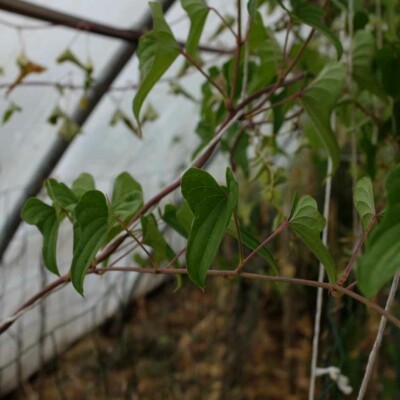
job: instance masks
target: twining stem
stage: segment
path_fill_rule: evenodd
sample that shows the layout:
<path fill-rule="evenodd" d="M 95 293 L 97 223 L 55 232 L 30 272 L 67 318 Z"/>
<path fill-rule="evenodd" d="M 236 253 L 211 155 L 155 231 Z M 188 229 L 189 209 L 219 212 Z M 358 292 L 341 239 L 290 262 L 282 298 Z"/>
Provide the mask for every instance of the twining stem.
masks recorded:
<path fill-rule="evenodd" d="M 217 133 L 214 137 L 192 163 L 188 168 L 193 167 L 201 168 L 213 153 L 217 145 L 226 131 L 241 117 L 242 113 L 239 112 L 235 114 L 230 114 L 220 126 L 217 131 Z M 146 202 L 136 215 L 129 225 L 130 226 L 133 224 L 150 209 L 161 201 L 165 197 L 171 193 L 179 187 L 181 182 L 181 175 L 178 178 L 160 192 Z M 124 241 L 129 236 L 126 234 L 117 238 L 110 244 L 97 256 L 96 261 L 98 263 L 108 258 Z"/>
<path fill-rule="evenodd" d="M 125 224 L 124 222 L 113 213 L 113 216 L 116 220 L 121 226 L 124 230 L 140 247 L 145 253 L 149 259 L 153 267 L 156 271 L 160 268 L 159 267 L 157 263 L 154 259 L 151 254 L 146 248 L 144 245 L 133 233 Z"/>
<path fill-rule="evenodd" d="M 290 221 L 286 220 L 269 236 L 258 246 L 244 259 L 242 263 L 239 264 L 235 271 L 235 273 L 240 274 L 245 264 L 257 254 L 261 249 L 262 248 L 274 238 L 278 235 L 289 225 L 289 222 Z"/>
<path fill-rule="evenodd" d="M 289 86 L 301 80 L 305 77 L 305 73 L 302 72 L 292 78 L 286 80 L 281 82 L 282 83 L 277 82 L 273 84 L 267 86 L 257 91 L 250 95 L 236 106 L 236 110 L 241 110 L 251 103 L 265 94 L 269 94 L 275 91 L 281 87 Z"/>
<path fill-rule="evenodd" d="M 350 274 L 354 264 L 365 242 L 370 231 L 377 221 L 378 217 L 378 214 L 374 214 L 371 220 L 367 227 L 363 233 L 361 238 L 358 243 L 340 279 L 336 282 L 339 286 L 343 286 L 344 284 L 347 280 Z"/>
<path fill-rule="evenodd" d="M 287 26 L 284 44 L 283 49 L 283 53 L 282 51 L 283 56 L 282 63 L 282 71 L 284 71 L 284 66 L 285 68 L 286 61 L 288 54 L 287 55 L 288 49 L 288 45 L 290 32 L 292 27 L 292 22 L 290 19 L 287 24 Z"/>
<path fill-rule="evenodd" d="M 267 91 L 267 96 L 256 106 L 253 108 L 253 112 L 261 108 L 265 103 L 269 101 L 272 96 L 275 92 L 282 84 L 293 69 L 299 60 L 305 49 L 308 45 L 312 38 L 315 32 L 315 29 L 312 29 L 309 34 L 305 41 L 300 49 L 289 65 L 289 67 L 282 73 L 280 77 L 276 83 L 268 93 Z"/>
<path fill-rule="evenodd" d="M 224 25 L 232 34 L 237 41 L 237 39 L 238 35 L 236 34 L 231 25 L 216 8 L 212 7 L 208 7 L 208 9 L 216 14 Z"/>
<path fill-rule="evenodd" d="M 271 104 L 271 105 L 264 108 L 258 109 L 257 111 L 251 110 L 246 114 L 245 115 L 246 118 L 251 118 L 261 113 L 265 112 L 288 102 L 296 99 L 302 95 L 304 91 L 303 90 L 299 90 L 293 94 L 283 99 Z"/>
<path fill-rule="evenodd" d="M 221 87 L 207 74 L 195 59 L 194 59 L 187 53 L 182 49 L 180 49 L 180 54 L 192 65 L 203 75 L 212 86 L 214 86 L 224 99 L 224 100 L 228 101 L 228 97 L 227 95 Z"/>
<path fill-rule="evenodd" d="M 274 282 L 280 282 L 306 286 L 319 288 L 320 287 L 331 292 L 340 292 L 354 299 L 383 316 L 400 330 L 400 319 L 396 318 L 395 316 L 378 305 L 351 290 L 338 285 L 325 282 L 321 282 L 299 278 L 266 275 L 255 273 L 242 272 L 238 274 L 235 270 L 209 270 L 207 275 L 213 276 L 230 277 L 240 276 L 247 279 L 256 279 Z M 0 335 L 6 331 L 24 312 L 29 309 L 37 302 L 61 286 L 70 282 L 70 275 L 66 274 L 44 288 L 34 296 L 29 299 L 17 309 L 13 315 L 0 323 Z M 159 269 L 157 272 L 152 269 L 140 267 L 106 267 L 104 268 L 97 268 L 89 270 L 87 274 L 101 274 L 113 271 L 126 271 L 153 274 L 187 274 L 187 269 L 175 269 L 167 268 Z"/>
<path fill-rule="evenodd" d="M 171 259 L 165 267 L 165 269 L 167 269 L 172 268 L 175 263 L 179 258 L 181 256 L 185 253 L 186 249 L 186 246 L 185 246 L 175 255 L 173 259 Z"/>

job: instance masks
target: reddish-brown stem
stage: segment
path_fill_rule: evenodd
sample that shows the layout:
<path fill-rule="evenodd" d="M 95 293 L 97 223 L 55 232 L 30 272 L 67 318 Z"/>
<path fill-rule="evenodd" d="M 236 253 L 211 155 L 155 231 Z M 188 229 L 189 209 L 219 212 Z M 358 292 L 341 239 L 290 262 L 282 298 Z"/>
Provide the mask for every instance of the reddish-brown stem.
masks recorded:
<path fill-rule="evenodd" d="M 286 78 L 293 69 L 299 60 L 305 49 L 309 43 L 313 36 L 315 32 L 315 29 L 312 29 L 309 34 L 302 46 L 290 64 L 286 71 L 282 73 L 279 79 L 275 85 L 264 99 L 255 107 L 254 107 L 253 111 L 260 109 L 272 96 L 275 92 L 282 84 L 285 80 Z"/>
<path fill-rule="evenodd" d="M 182 254 L 183 255 L 186 250 L 186 246 L 180 250 L 170 262 L 166 265 L 164 269 L 168 269 L 172 268 L 175 263 L 179 258 Z"/>
<path fill-rule="evenodd" d="M 41 299 L 50 294 L 56 289 L 62 285 L 67 283 L 71 280 L 69 274 L 66 274 L 50 284 L 45 287 L 35 295 L 22 304 L 13 314 L 10 318 L 10 320 L 4 323 L 0 327 L 0 335 L 8 329 L 15 322 L 16 318 L 13 318 L 25 310 L 28 309 Z"/>
<path fill-rule="evenodd" d="M 283 121 L 286 122 L 299 117 L 303 112 L 305 110 L 301 109 L 291 115 L 287 117 L 284 118 Z M 269 120 L 264 120 L 250 123 L 250 126 L 259 126 L 271 123 L 273 122 L 272 120 L 268 119 Z"/>
<path fill-rule="evenodd" d="M 369 308 L 384 316 L 398 328 L 400 329 L 400 320 L 390 313 L 386 311 L 378 305 L 347 288 L 334 284 L 298 278 L 276 276 L 272 276 L 254 273 L 241 272 L 239 273 L 235 270 L 209 270 L 207 274 L 211 276 L 232 277 L 239 276 L 243 278 L 265 280 L 273 282 L 281 282 L 313 287 L 320 287 L 331 292 L 340 292 L 360 302 Z M 11 316 L 9 321 L 7 321 L 0 326 L 0 334 L 4 333 L 15 321 L 18 314 L 32 306 L 39 300 L 50 293 L 61 285 L 68 283 L 70 279 L 69 275 L 65 275 L 47 286 L 41 291 L 27 301 Z M 89 270 L 88 274 L 95 274 L 116 271 L 125 271 L 155 274 L 187 274 L 187 269 L 161 269 L 156 272 L 152 269 L 140 267 L 107 267 L 105 268 L 98 268 Z"/>
<path fill-rule="evenodd" d="M 251 118 L 259 114 L 263 113 L 283 104 L 284 104 L 292 100 L 294 100 L 301 96 L 303 94 L 303 90 L 300 90 L 295 93 L 283 99 L 271 104 L 272 105 L 256 110 L 258 111 L 251 110 L 243 117 L 247 118 Z"/>
<path fill-rule="evenodd" d="M 282 73 L 284 70 L 287 57 L 287 51 L 290 31 L 292 27 L 292 22 L 290 19 L 287 24 L 287 26 L 284 44 L 283 50 L 282 55 L 283 53 L 282 64 Z"/>
<path fill-rule="evenodd" d="M 242 270 L 245 264 L 257 254 L 260 250 L 262 248 L 274 238 L 278 235 L 289 225 L 289 221 L 285 220 L 273 233 L 269 236 L 258 246 L 250 253 L 236 269 L 235 272 L 239 274 Z"/>
<path fill-rule="evenodd" d="M 204 76 L 211 85 L 215 87 L 225 100 L 227 100 L 227 96 L 223 89 L 211 78 L 193 58 L 182 49 L 180 49 L 180 54 L 192 65 Z"/>
<path fill-rule="evenodd" d="M 386 311 L 378 305 L 351 290 L 335 284 L 310 280 L 299 278 L 265 275 L 257 273 L 242 272 L 238 273 L 234 270 L 213 270 L 208 271 L 207 275 L 211 276 L 230 277 L 234 277 L 239 276 L 243 278 L 255 280 L 264 280 L 274 282 L 279 282 L 299 285 L 325 289 L 333 293 L 336 291 L 353 298 L 383 316 L 384 316 L 400 330 L 400 319 L 397 318 L 392 314 Z M 153 270 L 140 267 L 114 267 L 112 268 L 103 268 L 104 271 L 126 271 L 155 274 Z M 157 272 L 160 274 L 188 274 L 187 269 L 162 269 Z M 91 274 L 96 271 L 90 271 Z"/>
<path fill-rule="evenodd" d="M 130 226 L 138 220 L 143 215 L 150 209 L 161 201 L 166 196 L 171 193 L 179 187 L 181 182 L 181 176 L 152 198 L 146 203 L 131 222 L 129 225 Z M 115 239 L 101 254 L 97 256 L 96 261 L 98 264 L 104 260 L 114 253 L 117 248 L 121 245 L 128 236 L 129 235 L 125 234 Z M 194 167 L 201 168 L 206 162 L 209 158 L 215 149 L 218 144 L 218 141 L 213 145 L 191 165 Z M 223 123 L 220 126 L 217 131 L 217 135 L 224 130 L 234 119 L 238 114 L 230 113 Z"/>
<path fill-rule="evenodd" d="M 305 73 L 300 73 L 294 77 L 285 81 L 281 82 L 282 83 L 277 82 L 264 88 L 257 91 L 251 95 L 249 96 L 236 106 L 236 110 L 242 110 L 248 105 L 265 94 L 269 94 L 273 92 L 279 88 L 289 86 L 299 81 L 305 77 Z"/>
<path fill-rule="evenodd" d="M 365 230 L 362 235 L 344 271 L 341 277 L 337 282 L 337 285 L 341 286 L 345 285 L 344 284 L 347 280 L 350 274 L 354 264 L 365 242 L 370 231 L 376 222 L 378 218 L 378 214 L 375 214 L 372 218 L 370 222 Z"/>
<path fill-rule="evenodd" d="M 208 7 L 209 10 L 215 13 L 226 27 L 232 34 L 235 38 L 236 39 L 237 39 L 237 35 L 234 31 L 231 26 L 217 9 L 213 7 Z"/>
<path fill-rule="evenodd" d="M 153 267 L 156 271 L 160 268 L 159 267 L 157 263 L 154 259 L 151 254 L 146 248 L 142 242 L 134 235 L 124 223 L 121 219 L 120 219 L 113 213 L 114 217 L 124 230 L 128 236 L 130 236 L 145 253 L 149 259 Z"/>

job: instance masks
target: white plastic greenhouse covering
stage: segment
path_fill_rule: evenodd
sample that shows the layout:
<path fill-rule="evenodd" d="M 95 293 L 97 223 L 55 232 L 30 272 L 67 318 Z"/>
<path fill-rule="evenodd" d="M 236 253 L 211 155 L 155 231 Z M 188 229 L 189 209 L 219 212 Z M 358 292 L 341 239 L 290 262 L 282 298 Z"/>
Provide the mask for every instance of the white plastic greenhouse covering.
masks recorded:
<path fill-rule="evenodd" d="M 70 183 L 82 172 L 91 173 L 95 178 L 97 187 L 109 193 L 113 180 L 121 171 L 129 171 L 142 185 L 147 199 L 175 178 L 188 165 L 197 140 L 193 133 L 197 122 L 197 105 L 183 97 L 172 97 L 167 84 L 160 83 L 148 99 L 161 116 L 155 121 L 147 124 L 144 129 L 144 138 L 140 140 L 122 125 L 111 127 L 109 122 L 117 103 L 130 116 L 134 90 L 107 92 L 53 171 L 52 176 L 61 181 Z M 10 391 L 40 368 L 43 362 L 61 351 L 82 335 L 92 330 L 118 309 L 118 305 L 129 297 L 143 294 L 158 282 L 153 277 L 139 282 L 136 273 L 123 272 L 89 277 L 85 283 L 85 299 L 78 295 L 70 285 L 55 293 L 28 311 L 6 332 L 0 336 L 0 395 Z M 6 98 L 4 89 L 1 93 L 0 113 L 4 113 L 11 100 L 24 109 L 0 128 L 0 229 L 4 229 L 7 218 L 57 137 L 57 128 L 47 123 L 47 119 L 55 105 L 59 104 L 71 114 L 78 105 L 81 91 L 67 91 L 61 99 L 54 87 L 20 85 Z M 84 61 L 89 55 L 95 67 L 94 78 L 102 75 L 121 47 L 126 45 L 125 41 L 58 26 L 49 26 L 44 29 L 17 30 L 1 22 L 40 26 L 43 22 L 0 11 L 0 66 L 5 71 L 0 80 L 3 85 L 13 81 L 18 74 L 16 60 L 23 50 L 28 58 L 48 68 L 45 73 L 26 78 L 26 82 L 47 81 L 66 83 L 82 83 L 82 73 L 74 66 L 55 63 L 57 56 L 69 47 Z M 41 236 L 34 227 L 22 223 L 10 244 L 0 267 L 0 322 L 4 321 L 19 305 L 56 277 L 44 270 L 41 259 Z M 146 0 L 37 0 L 31 2 L 95 21 L 121 28 L 136 28 L 149 9 Z M 188 20 L 177 0 L 166 14 L 177 39 L 184 41 L 188 30 Z M 72 234 L 66 225 L 60 232 L 58 255 L 61 272 L 65 273 L 70 264 Z M 113 83 L 114 87 L 138 83 L 138 60 L 134 55 Z M 180 83 L 196 96 L 203 78 L 193 71 Z M 236 2 L 229 0 L 208 1 L 228 14 Z M 218 25 L 218 20 L 211 14 L 203 38 L 205 42 Z M 220 47 L 229 48 L 235 44 L 228 34 L 220 38 Z M 172 78 L 183 63 L 179 58 L 167 75 Z M 205 60 L 213 58 L 216 54 L 204 54 Z"/>

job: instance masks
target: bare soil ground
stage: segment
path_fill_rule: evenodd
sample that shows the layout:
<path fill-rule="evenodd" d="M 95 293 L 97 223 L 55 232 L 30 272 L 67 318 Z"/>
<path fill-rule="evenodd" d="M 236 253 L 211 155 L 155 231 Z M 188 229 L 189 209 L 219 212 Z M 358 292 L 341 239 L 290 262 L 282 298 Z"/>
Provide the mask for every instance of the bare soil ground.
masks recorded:
<path fill-rule="evenodd" d="M 263 286 L 258 288 L 260 294 L 254 304 L 249 304 L 246 312 L 238 312 L 238 301 L 243 300 L 238 282 L 221 279 L 208 280 L 207 290 L 203 293 L 186 280 L 178 293 L 173 293 L 174 282 L 169 282 L 152 294 L 130 305 L 124 321 L 117 317 L 109 321 L 99 329 L 77 343 L 39 374 L 24 388 L 18 390 L 8 399 L 85 399 L 89 400 L 112 399 L 169 400 L 180 399 L 247 399 L 294 400 L 307 398 L 309 360 L 312 329 L 310 315 L 299 310 L 294 319 L 287 320 L 280 301 L 275 301 L 271 286 Z M 285 335 L 285 326 L 290 323 L 289 333 Z M 247 287 L 247 293 L 252 293 L 255 288 Z M 257 311 L 249 319 L 249 310 Z M 250 333 L 243 324 L 252 327 Z"/>

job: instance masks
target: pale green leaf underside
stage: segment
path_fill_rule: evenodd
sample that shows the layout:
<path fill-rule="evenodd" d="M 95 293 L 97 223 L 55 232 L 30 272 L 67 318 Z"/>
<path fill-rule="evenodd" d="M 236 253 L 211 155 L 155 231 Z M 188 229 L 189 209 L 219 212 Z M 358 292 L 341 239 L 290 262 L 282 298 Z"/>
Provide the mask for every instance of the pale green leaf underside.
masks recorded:
<path fill-rule="evenodd" d="M 345 69 L 344 65 L 340 63 L 327 65 L 320 73 L 316 79 L 312 82 L 301 96 L 300 101 L 310 120 L 319 138 L 326 148 L 332 161 L 334 172 L 337 168 L 340 160 L 340 150 L 334 133 L 332 129 L 330 120 L 332 111 L 340 94 L 345 78 Z"/>
<path fill-rule="evenodd" d="M 196 55 L 200 39 L 202 33 L 206 22 L 209 11 L 209 8 L 204 0 L 181 0 L 182 6 L 189 16 L 191 24 L 188 37 L 186 43 L 186 51 L 191 57 L 195 57 Z"/>
<path fill-rule="evenodd" d="M 85 193 L 77 206 L 75 212 L 76 221 L 79 226 L 79 241 L 74 252 L 71 268 L 71 278 L 74 288 L 81 294 L 83 294 L 83 284 L 86 273 L 89 267 L 93 261 L 97 252 L 103 246 L 108 229 L 108 218 L 109 216 L 108 207 L 105 196 L 101 192 L 93 190 Z"/>
<path fill-rule="evenodd" d="M 367 228 L 375 214 L 375 207 L 373 191 L 372 182 L 370 178 L 364 177 L 359 180 L 355 186 L 353 199 L 354 201 L 354 205 L 360 217 L 362 225 L 364 230 Z"/>
<path fill-rule="evenodd" d="M 113 220 L 117 219 L 109 231 L 107 241 L 111 240 L 124 229 L 124 225 L 130 222 L 143 205 L 143 195 L 141 186 L 128 172 L 123 172 L 115 179 L 113 190 L 111 207 Z"/>
<path fill-rule="evenodd" d="M 50 198 L 52 199 L 54 203 L 65 209 L 72 205 L 77 204 L 78 200 L 77 196 L 73 192 L 73 191 L 64 184 L 59 182 L 54 179 L 48 179 L 45 184 L 47 190 Z"/>
<path fill-rule="evenodd" d="M 35 198 L 31 198 L 27 200 L 21 212 L 21 218 L 29 224 L 37 226 L 43 237 L 42 255 L 45 267 L 50 271 L 58 275 L 59 273 L 57 264 L 56 251 L 59 223 L 54 207 L 52 207 Z"/>
<path fill-rule="evenodd" d="M 87 173 L 83 173 L 79 175 L 79 176 L 73 183 L 71 188 L 75 195 L 80 199 L 83 195 L 85 193 L 90 190 L 95 190 L 95 183 L 94 179 L 92 175 Z"/>
<path fill-rule="evenodd" d="M 153 19 L 153 30 L 142 37 L 139 42 L 139 46 L 137 52 L 142 81 L 133 101 L 133 109 L 136 120 L 139 121 L 140 113 L 143 103 L 150 91 L 179 55 L 180 51 L 179 47 L 164 17 L 161 4 L 154 2 L 150 3 Z"/>
<path fill-rule="evenodd" d="M 318 259 L 324 266 L 330 282 L 336 282 L 336 270 L 334 262 L 328 250 L 322 242 L 320 238 L 320 234 L 325 225 L 325 219 L 318 211 L 316 201 L 311 196 L 305 195 L 299 199 L 295 198 L 289 219 L 289 229 L 299 237 L 309 249 Z"/>
<path fill-rule="evenodd" d="M 199 288 L 204 288 L 205 278 L 213 260 L 218 250 L 234 209 L 237 207 L 238 195 L 238 187 L 229 170 L 227 172 L 227 180 L 228 190 L 218 185 L 212 176 L 206 172 L 195 168 L 191 168 L 184 175 L 182 179 L 182 193 L 194 213 L 194 219 L 189 236 L 186 257 L 186 261 L 189 277 Z"/>

